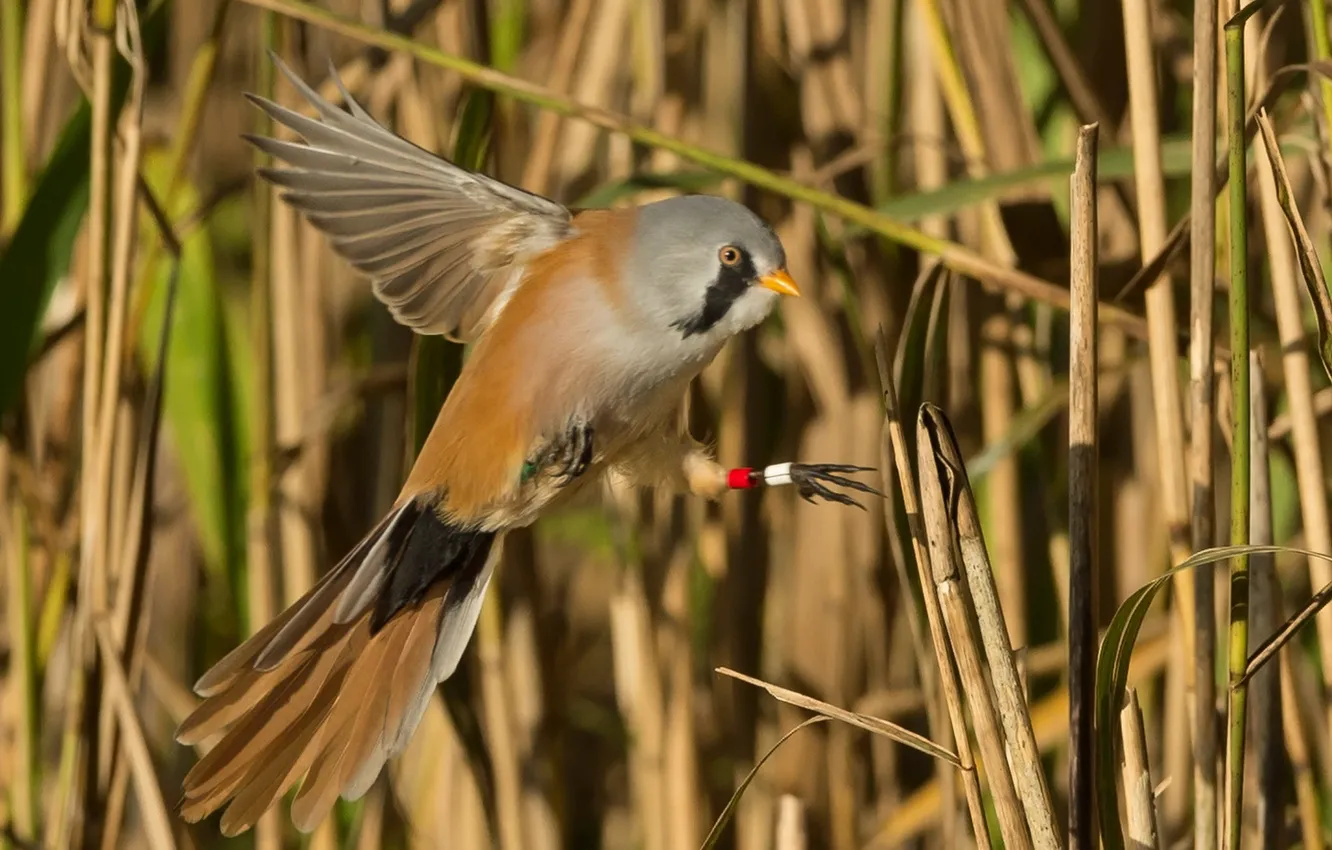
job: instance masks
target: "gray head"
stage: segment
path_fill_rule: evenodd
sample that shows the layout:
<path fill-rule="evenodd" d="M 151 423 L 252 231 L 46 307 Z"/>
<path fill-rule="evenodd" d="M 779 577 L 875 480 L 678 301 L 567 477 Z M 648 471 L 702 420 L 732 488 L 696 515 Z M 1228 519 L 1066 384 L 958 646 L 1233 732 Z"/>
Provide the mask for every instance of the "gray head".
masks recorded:
<path fill-rule="evenodd" d="M 762 321 L 773 308 L 778 294 L 799 295 L 798 290 L 785 271 L 785 253 L 775 233 L 748 208 L 724 198 L 696 195 L 671 198 L 640 207 L 628 268 L 631 289 L 652 323 L 671 330 L 687 340 L 703 343 L 717 343 Z"/>

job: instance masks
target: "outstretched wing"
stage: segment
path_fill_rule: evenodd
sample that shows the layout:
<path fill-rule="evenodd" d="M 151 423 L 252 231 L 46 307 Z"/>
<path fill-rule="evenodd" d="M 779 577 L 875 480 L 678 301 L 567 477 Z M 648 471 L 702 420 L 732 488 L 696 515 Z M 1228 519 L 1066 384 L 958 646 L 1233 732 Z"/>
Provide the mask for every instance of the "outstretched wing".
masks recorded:
<path fill-rule="evenodd" d="M 451 164 L 384 128 L 357 104 L 332 72 L 349 112 L 327 102 L 274 55 L 272 59 L 318 114 L 318 121 L 252 94 L 247 97 L 276 121 L 304 138 L 305 144 L 272 138 L 247 136 L 248 140 L 289 167 L 261 169 L 261 175 L 284 189 L 281 197 L 330 238 L 335 251 L 372 279 L 374 293 L 400 323 L 422 334 L 438 334 L 469 343 L 489 326 L 521 279 L 524 264 L 571 234 L 571 212 L 557 203 Z"/>

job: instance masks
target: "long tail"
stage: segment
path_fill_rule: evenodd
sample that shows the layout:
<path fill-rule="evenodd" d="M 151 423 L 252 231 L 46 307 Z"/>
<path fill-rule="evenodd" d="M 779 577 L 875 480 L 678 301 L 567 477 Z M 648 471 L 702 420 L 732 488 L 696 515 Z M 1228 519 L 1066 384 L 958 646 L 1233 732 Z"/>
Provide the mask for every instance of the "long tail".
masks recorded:
<path fill-rule="evenodd" d="M 192 745 L 222 733 L 222 737 L 185 777 L 181 815 L 196 822 L 230 802 L 221 820 L 222 833 L 229 836 L 248 830 L 271 805 L 298 781 L 303 781 L 291 808 L 296 828 L 308 832 L 320 822 L 338 798 L 357 800 L 373 783 L 387 759 L 407 745 L 437 685 L 453 673 L 471 635 L 499 551 L 494 534 L 470 531 L 447 524 L 431 506 L 409 501 L 397 507 L 306 595 L 216 664 L 194 686 L 203 701 L 177 730 L 177 741 Z"/>

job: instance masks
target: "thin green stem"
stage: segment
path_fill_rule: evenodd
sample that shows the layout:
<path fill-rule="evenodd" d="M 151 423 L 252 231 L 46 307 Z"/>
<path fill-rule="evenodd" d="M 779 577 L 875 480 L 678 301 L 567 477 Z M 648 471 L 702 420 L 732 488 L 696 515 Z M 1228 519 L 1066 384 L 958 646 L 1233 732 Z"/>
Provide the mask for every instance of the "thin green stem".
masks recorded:
<path fill-rule="evenodd" d="M 1248 269 L 1246 213 L 1247 207 L 1245 108 L 1244 24 L 1253 6 L 1228 21 L 1225 30 L 1229 158 L 1229 219 L 1231 370 L 1233 412 L 1231 522 L 1231 545 L 1247 545 L 1249 540 L 1250 488 L 1250 390 Z M 1227 738 L 1226 811 L 1227 848 L 1234 850 L 1240 846 L 1245 747 L 1247 687 L 1241 680 L 1247 663 L 1248 639 L 1249 555 L 1241 553 L 1231 560 L 1229 643 L 1228 664 L 1230 685 Z"/>
<path fill-rule="evenodd" d="M 3 171 L 0 178 L 3 182 L 3 207 L 0 213 L 0 241 L 7 239 L 18 225 L 27 200 L 26 156 L 22 126 L 21 80 L 23 15 L 21 4 L 15 0 L 0 3 L 0 87 L 0 149 L 3 153 Z"/>
<path fill-rule="evenodd" d="M 1329 35 L 1327 0 L 1310 0 L 1309 11 L 1311 21 L 1313 46 L 1317 60 L 1326 61 L 1332 57 L 1332 39 Z M 1317 78 L 1327 127 L 1332 131 L 1332 84 L 1323 74 L 1314 74 L 1310 76 L 1310 82 Z"/>

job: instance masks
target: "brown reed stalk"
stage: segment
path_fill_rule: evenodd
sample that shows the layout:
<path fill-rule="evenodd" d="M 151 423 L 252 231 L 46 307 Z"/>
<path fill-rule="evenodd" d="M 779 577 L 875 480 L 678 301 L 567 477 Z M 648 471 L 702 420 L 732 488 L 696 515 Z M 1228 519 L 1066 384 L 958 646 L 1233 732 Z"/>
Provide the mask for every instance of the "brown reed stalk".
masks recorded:
<path fill-rule="evenodd" d="M 1098 388 L 1099 344 L 1096 321 L 1098 250 L 1096 159 L 1099 127 L 1094 124 L 1079 129 L 1075 168 L 1071 183 L 1071 277 L 1069 412 L 1069 576 L 1066 608 L 1068 621 L 1069 729 L 1068 831 L 1070 848 L 1092 850 L 1097 846 L 1094 803 L 1094 783 L 1096 774 L 1094 737 L 1096 636 L 1098 584 L 1099 493 Z"/>
<path fill-rule="evenodd" d="M 1218 0 L 1195 3 L 1191 169 L 1190 276 L 1190 419 L 1189 474 L 1192 493 L 1191 518 L 1191 544 L 1195 552 L 1216 543 L 1214 479 L 1213 434 L 1216 362 L 1212 352 L 1215 346 L 1214 315 L 1216 256 L 1216 210 L 1217 176 L 1213 164 L 1216 156 Z M 1194 570 L 1194 713 L 1193 724 L 1194 842 L 1196 847 L 1215 847 L 1218 838 L 1217 759 L 1215 565 L 1208 563 Z"/>

